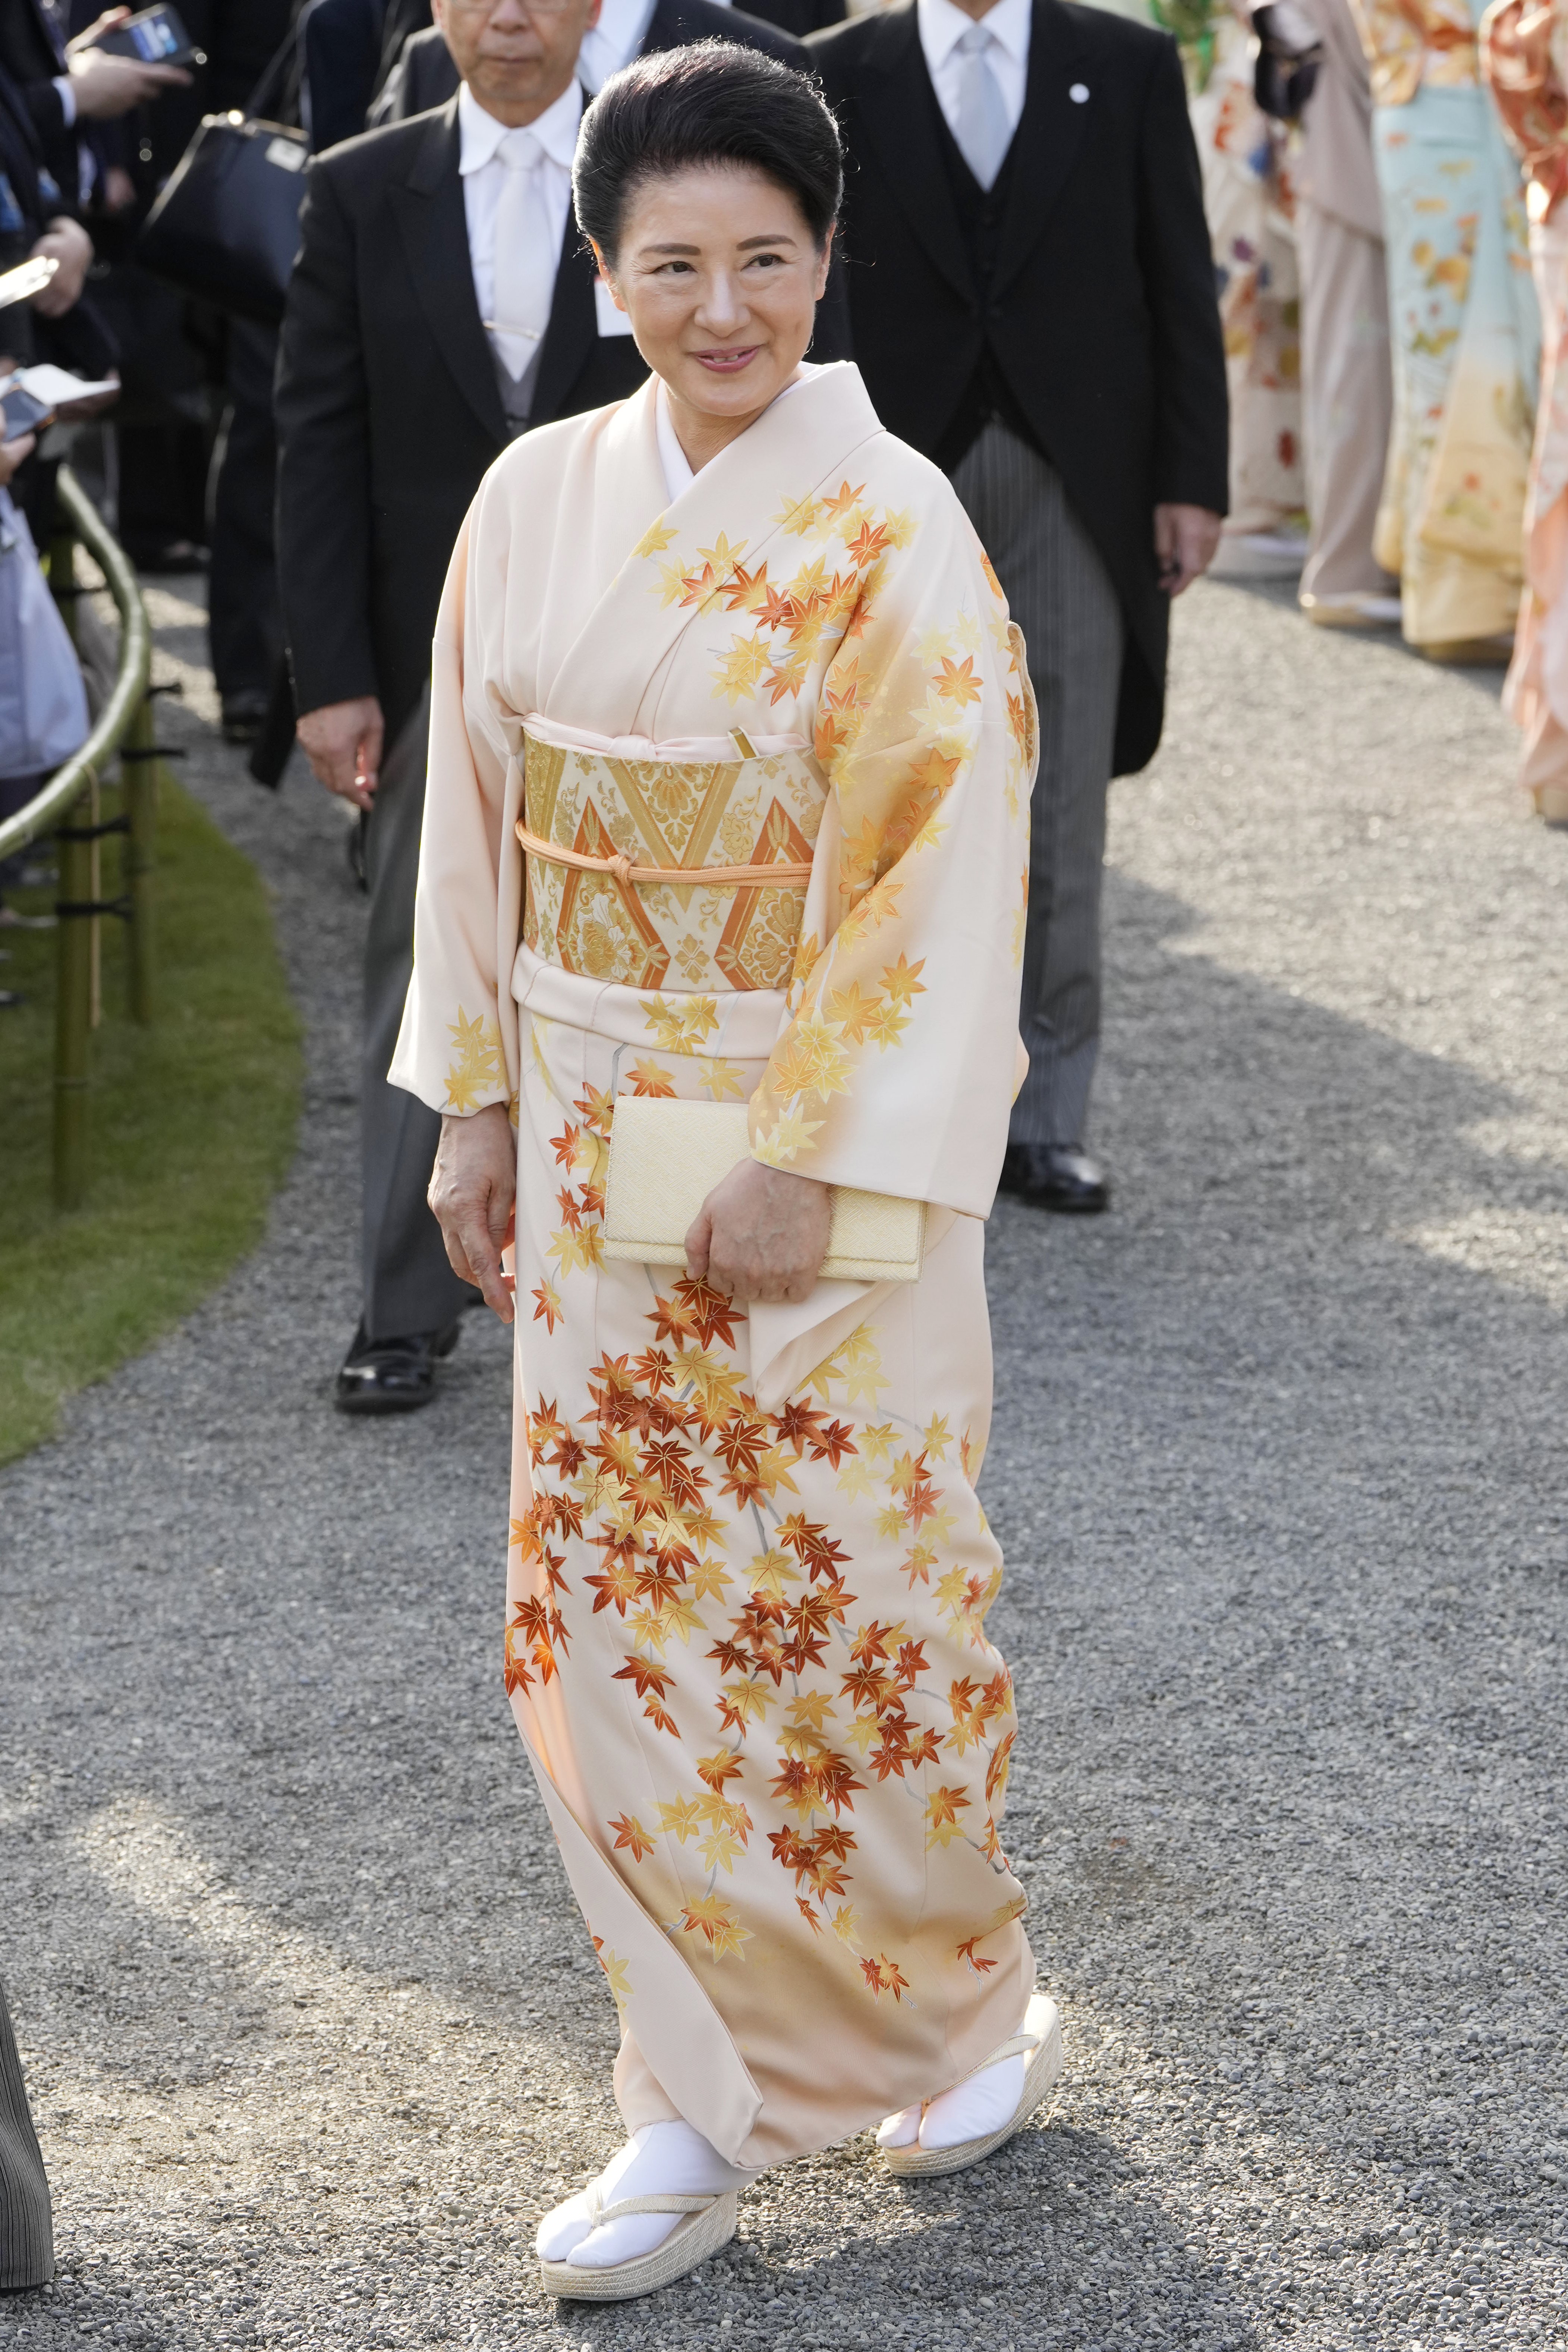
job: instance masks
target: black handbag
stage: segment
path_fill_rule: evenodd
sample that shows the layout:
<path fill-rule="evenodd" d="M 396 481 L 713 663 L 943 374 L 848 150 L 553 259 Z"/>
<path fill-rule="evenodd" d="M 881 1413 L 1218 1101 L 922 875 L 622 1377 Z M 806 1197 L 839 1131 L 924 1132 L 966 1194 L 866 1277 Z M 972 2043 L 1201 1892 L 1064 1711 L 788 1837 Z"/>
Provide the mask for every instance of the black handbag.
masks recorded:
<path fill-rule="evenodd" d="M 283 318 L 287 291 L 298 246 L 308 142 L 302 131 L 229 112 L 206 116 L 151 210 L 136 241 L 135 256 L 148 270 L 203 300 L 265 324 L 277 325 Z"/>
<path fill-rule="evenodd" d="M 1321 44 L 1303 50 L 1291 47 L 1277 36 L 1272 28 L 1273 8 L 1265 5 L 1253 9 L 1252 22 L 1259 44 L 1254 68 L 1254 98 L 1260 110 L 1273 119 L 1287 123 L 1298 121 L 1313 91 L 1324 55 Z"/>

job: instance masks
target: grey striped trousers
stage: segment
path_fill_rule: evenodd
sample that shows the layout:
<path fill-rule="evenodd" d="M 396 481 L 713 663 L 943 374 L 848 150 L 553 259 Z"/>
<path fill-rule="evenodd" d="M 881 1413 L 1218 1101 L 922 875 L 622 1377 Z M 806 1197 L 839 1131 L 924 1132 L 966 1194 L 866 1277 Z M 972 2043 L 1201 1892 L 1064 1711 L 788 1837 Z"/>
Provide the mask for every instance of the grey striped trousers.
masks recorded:
<path fill-rule="evenodd" d="M 13 2291 L 47 2284 L 55 2275 L 50 2197 L 39 2147 L 31 2118 L 16 2042 L 4 1994 L 0 1987 L 0 2290 Z"/>
<path fill-rule="evenodd" d="M 954 470 L 953 484 L 989 556 L 1026 642 L 1040 717 L 1040 762 L 1032 799 L 1030 890 L 1019 1019 L 1030 1070 L 1012 1111 L 1009 1140 L 1020 1144 L 1071 1144 L 1082 1141 L 1099 1044 L 1101 1004 L 1100 904 L 1106 812 L 1124 646 L 1122 608 L 1102 560 L 1071 510 L 1055 468 L 993 419 Z"/>

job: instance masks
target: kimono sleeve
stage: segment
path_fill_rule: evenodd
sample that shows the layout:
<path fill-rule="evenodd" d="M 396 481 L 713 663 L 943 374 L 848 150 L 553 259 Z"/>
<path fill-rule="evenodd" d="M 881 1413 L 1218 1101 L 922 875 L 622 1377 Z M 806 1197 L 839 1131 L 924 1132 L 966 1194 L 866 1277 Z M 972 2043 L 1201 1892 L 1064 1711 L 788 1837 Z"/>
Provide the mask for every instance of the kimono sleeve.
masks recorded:
<path fill-rule="evenodd" d="M 873 512 L 866 523 L 886 541 L 823 677 L 814 744 L 831 787 L 782 1031 L 750 1110 L 754 1158 L 824 1181 L 917 1199 L 985 1217 L 994 1197 L 1019 1072 L 1018 1008 L 1027 897 L 1029 797 L 1037 758 L 1036 724 L 1021 637 L 966 515 L 946 483 L 933 482 L 921 516 Z"/>
<path fill-rule="evenodd" d="M 511 827 L 511 755 L 486 677 L 484 633 L 478 616 L 477 575 L 486 568 L 482 517 L 477 500 L 457 540 L 445 582 L 433 644 L 429 758 L 415 907 L 413 970 L 390 1079 L 438 1111 L 467 1117 L 495 1103 L 507 1104 L 515 1121 L 517 1080 L 515 1013 L 510 995 L 510 962 L 500 943 L 517 937 L 521 862 Z"/>

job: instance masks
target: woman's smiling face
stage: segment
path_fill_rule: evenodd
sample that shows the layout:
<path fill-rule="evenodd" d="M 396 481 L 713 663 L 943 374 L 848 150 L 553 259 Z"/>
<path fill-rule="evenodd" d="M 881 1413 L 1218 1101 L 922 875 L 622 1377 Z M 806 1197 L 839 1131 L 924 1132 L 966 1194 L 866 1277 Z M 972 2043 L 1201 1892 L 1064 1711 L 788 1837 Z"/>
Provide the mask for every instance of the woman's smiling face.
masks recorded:
<path fill-rule="evenodd" d="M 649 179 L 634 191 L 628 204 L 614 264 L 598 257 L 618 306 L 628 314 L 638 350 L 669 390 L 677 433 L 688 444 L 689 427 L 705 443 L 717 427 L 719 446 L 755 416 L 793 379 L 811 339 L 816 307 L 827 279 L 831 238 L 819 250 L 795 196 L 748 166 L 708 165 Z"/>

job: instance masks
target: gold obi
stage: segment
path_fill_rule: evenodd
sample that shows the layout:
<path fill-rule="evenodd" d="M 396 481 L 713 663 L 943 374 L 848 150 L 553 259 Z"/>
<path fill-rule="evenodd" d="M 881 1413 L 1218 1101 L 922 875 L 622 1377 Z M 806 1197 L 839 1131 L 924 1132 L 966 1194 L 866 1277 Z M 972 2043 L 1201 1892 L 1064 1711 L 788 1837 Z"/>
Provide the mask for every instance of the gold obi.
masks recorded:
<path fill-rule="evenodd" d="M 1378 106 L 1396 107 L 1410 103 L 1423 87 L 1470 87 L 1479 83 L 1479 70 L 1475 28 L 1465 0 L 1352 0 L 1368 64 L 1374 100 Z"/>
<path fill-rule="evenodd" d="M 812 752 L 791 739 L 728 738 L 729 758 L 630 756 L 543 735 L 531 719 L 523 740 L 523 830 L 584 860 L 577 866 L 526 852 L 525 942 L 535 954 L 571 973 L 634 989 L 719 992 L 779 989 L 789 982 L 807 892 L 804 872 L 777 884 L 716 877 L 714 884 L 639 878 L 637 868 L 810 868 L 828 787 Z"/>

